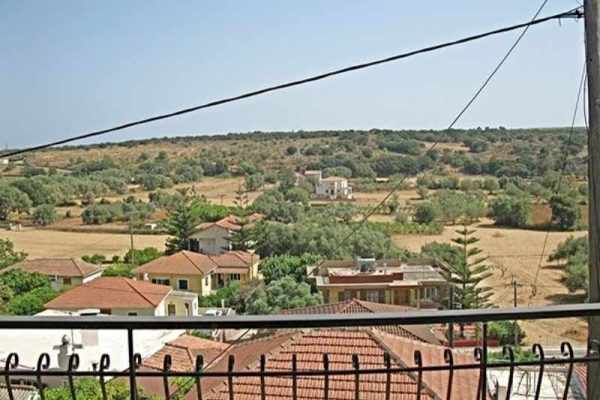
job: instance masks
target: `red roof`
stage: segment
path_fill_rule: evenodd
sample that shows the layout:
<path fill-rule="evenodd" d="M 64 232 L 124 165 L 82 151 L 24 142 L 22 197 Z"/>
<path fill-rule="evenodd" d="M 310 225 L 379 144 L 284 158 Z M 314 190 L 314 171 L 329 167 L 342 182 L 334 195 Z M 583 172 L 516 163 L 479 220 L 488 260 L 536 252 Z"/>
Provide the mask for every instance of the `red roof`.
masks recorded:
<path fill-rule="evenodd" d="M 397 312 L 414 311 L 418 309 L 408 306 L 384 304 L 355 299 L 351 299 L 343 302 L 327 304 L 284 310 L 283 309 L 282 314 L 343 314 L 366 313 L 391 312 Z M 433 333 L 431 325 L 391 325 L 377 328 L 391 334 L 434 344 L 441 344 L 439 338 Z"/>
<path fill-rule="evenodd" d="M 378 336 L 380 341 L 397 357 L 400 362 L 406 366 L 414 366 L 414 356 L 416 350 L 421 353 L 423 365 L 446 365 L 444 358 L 444 347 L 433 345 L 396 336 L 383 332 L 374 331 L 374 334 Z M 479 371 L 474 369 L 454 370 L 451 399 L 471 399 L 478 398 L 476 394 L 479 375 Z M 440 371 L 436 372 L 427 372 L 423 373 L 423 384 L 439 396 L 445 399 L 448 388 L 448 379 L 449 375 L 448 371 Z M 455 351 L 453 354 L 453 361 L 457 364 L 464 364 L 475 363 L 471 354 Z"/>
<path fill-rule="evenodd" d="M 187 337 L 168 344 L 165 348 L 150 358 L 157 357 L 153 365 L 155 369 L 163 369 L 161 356 L 167 353 L 166 348 L 185 347 L 194 354 L 204 354 L 206 372 L 226 372 L 229 355 L 235 357 L 235 371 L 259 371 L 260 354 L 266 355 L 266 371 L 291 371 L 292 354 L 296 354 L 298 370 L 323 370 L 323 354 L 329 354 L 330 369 L 345 370 L 353 369 L 352 356 L 357 354 L 361 370 L 384 367 L 384 353 L 390 353 L 392 367 L 415 367 L 414 355 L 416 350 L 421 353 L 423 365 L 445 365 L 444 356 L 445 347 L 428 344 L 388 334 L 377 329 L 361 330 L 339 330 L 329 329 L 282 333 L 227 346 L 220 343 Z M 479 374 L 479 370 L 454 370 L 452 398 L 461 399 L 475 399 Z M 446 398 L 448 372 L 424 372 L 421 393 L 421 399 Z M 391 379 L 391 399 L 412 399 L 416 397 L 417 387 L 415 375 L 407 373 L 393 373 Z M 370 374 L 359 377 L 360 399 L 384 400 L 386 376 L 382 374 Z M 354 375 L 340 375 L 329 377 L 329 398 L 333 400 L 355 399 Z M 238 400 L 260 400 L 260 377 L 238 377 L 233 380 L 234 398 Z M 292 398 L 292 377 L 266 377 L 265 382 L 265 398 L 279 400 Z M 297 398 L 309 400 L 323 398 L 324 380 L 321 376 L 297 378 Z M 202 397 L 207 400 L 229 400 L 229 386 L 226 378 L 207 378 L 202 379 Z M 454 363 L 474 363 L 472 355 L 453 351 Z M 181 364 L 190 371 L 195 368 L 185 353 L 181 353 Z M 197 399 L 197 394 L 194 387 L 185 399 Z M 176 365 L 180 358 L 173 357 L 173 369 L 185 370 Z M 214 359 L 215 349 L 220 349 L 218 356 Z M 149 366 L 146 359 L 143 366 Z"/>
<path fill-rule="evenodd" d="M 230 346 L 225 343 L 204 339 L 189 335 L 183 335 L 172 341 L 166 344 L 162 349 L 143 361 L 142 366 L 159 370 L 163 368 L 163 362 L 165 355 L 169 354 L 172 358 L 172 370 L 178 372 L 195 370 L 196 357 L 199 353 L 203 355 L 205 364 L 209 363 Z"/>
<path fill-rule="evenodd" d="M 141 274 L 147 273 L 162 274 L 203 276 L 217 269 L 229 268 L 242 268 L 246 269 L 251 266 L 253 262 L 257 262 L 260 256 L 242 251 L 231 251 L 218 255 L 208 255 L 184 250 L 168 256 L 164 256 L 149 262 L 135 269 L 134 273 Z"/>
<path fill-rule="evenodd" d="M 132 279 L 120 277 L 101 277 L 71 289 L 45 304 L 46 309 L 72 310 L 89 308 L 108 309 L 117 309 L 156 308 L 165 297 L 173 290 L 169 286 L 153 284 L 145 281 L 137 281 Z"/>
<path fill-rule="evenodd" d="M 230 215 L 215 222 L 202 223 L 196 227 L 196 231 L 204 230 L 214 226 L 217 226 L 229 230 L 235 231 L 239 231 L 242 227 L 240 221 L 243 219 L 234 215 Z M 263 215 L 258 213 L 254 213 L 244 218 L 248 223 L 252 223 L 257 221 L 263 218 Z"/>
<path fill-rule="evenodd" d="M 101 269 L 98 265 L 92 264 L 76 258 L 42 258 L 38 259 L 34 259 L 26 260 L 3 270 L 5 272 L 14 269 L 20 269 L 24 271 L 51 276 L 70 277 L 77 277 L 82 278 L 92 275 L 101 271 Z"/>

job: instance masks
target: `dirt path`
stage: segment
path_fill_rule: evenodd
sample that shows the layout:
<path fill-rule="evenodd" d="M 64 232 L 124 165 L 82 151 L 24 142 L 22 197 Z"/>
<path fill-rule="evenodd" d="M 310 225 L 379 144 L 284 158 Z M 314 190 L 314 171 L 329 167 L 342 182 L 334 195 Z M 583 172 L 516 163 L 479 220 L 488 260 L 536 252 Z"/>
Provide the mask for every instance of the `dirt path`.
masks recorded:
<path fill-rule="evenodd" d="M 485 221 L 476 228 L 476 236 L 481 240 L 477 245 L 489 259 L 490 264 L 495 266 L 493 275 L 485 283 L 493 288 L 492 302 L 501 307 L 513 307 L 513 290 L 510 284 L 513 273 L 520 286 L 517 292 L 517 301 L 520 306 L 531 306 L 583 301 L 583 296 L 570 294 L 561 283 L 562 269 L 556 265 L 548 262 L 547 257 L 560 243 L 570 236 L 583 236 L 586 232 L 550 232 L 539 272 L 538 267 L 546 234 L 542 231 L 534 231 L 518 229 L 502 229 L 489 226 L 490 221 Z M 583 321 L 575 319 L 536 321 L 522 323 L 528 335 L 527 341 L 554 344 L 565 338 L 584 342 L 586 325 Z M 441 235 L 426 236 L 412 235 L 395 236 L 393 239 L 396 245 L 414 251 L 419 251 L 422 245 L 435 241 L 449 243 L 452 238 L 458 235 L 454 232 L 461 227 L 447 227 Z M 534 296 L 532 287 L 537 275 L 537 291 Z"/>

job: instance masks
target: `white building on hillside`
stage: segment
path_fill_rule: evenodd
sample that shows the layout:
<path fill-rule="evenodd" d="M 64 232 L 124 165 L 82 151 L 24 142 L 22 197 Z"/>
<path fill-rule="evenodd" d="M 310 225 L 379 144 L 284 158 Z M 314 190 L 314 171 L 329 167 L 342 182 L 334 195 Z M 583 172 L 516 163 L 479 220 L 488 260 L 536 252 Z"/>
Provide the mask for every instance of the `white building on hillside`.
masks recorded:
<path fill-rule="evenodd" d="M 350 187 L 346 178 L 334 176 L 329 177 L 320 179 L 317 184 L 315 190 L 316 196 L 318 197 L 332 199 L 330 200 L 341 199 L 348 200 L 352 199 L 352 187 Z"/>

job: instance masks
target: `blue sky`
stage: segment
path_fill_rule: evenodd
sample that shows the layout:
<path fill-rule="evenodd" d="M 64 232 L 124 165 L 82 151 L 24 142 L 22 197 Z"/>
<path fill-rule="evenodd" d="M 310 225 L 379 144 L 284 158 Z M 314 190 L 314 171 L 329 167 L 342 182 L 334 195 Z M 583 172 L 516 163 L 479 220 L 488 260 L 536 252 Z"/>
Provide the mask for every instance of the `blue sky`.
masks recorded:
<path fill-rule="evenodd" d="M 201 103 L 278 83 L 528 20 L 540 4 L 539 0 L 441 0 L 426 2 L 337 0 L 269 1 L 69 1 L 0 0 L 0 145 L 12 147 L 33 145 Z M 277 130 L 401 128 L 444 128 L 498 61 L 519 32 L 513 32 L 489 39 L 349 74 L 343 76 L 104 136 L 101 142 L 178 135 Z M 556 20 L 533 28 L 484 94 L 457 127 L 496 126 L 519 127 L 562 126 L 569 125 L 583 59 L 583 23 L 565 19 L 560 26 Z M 576 0 L 551 0 L 542 14 L 547 15 L 577 6 Z"/>

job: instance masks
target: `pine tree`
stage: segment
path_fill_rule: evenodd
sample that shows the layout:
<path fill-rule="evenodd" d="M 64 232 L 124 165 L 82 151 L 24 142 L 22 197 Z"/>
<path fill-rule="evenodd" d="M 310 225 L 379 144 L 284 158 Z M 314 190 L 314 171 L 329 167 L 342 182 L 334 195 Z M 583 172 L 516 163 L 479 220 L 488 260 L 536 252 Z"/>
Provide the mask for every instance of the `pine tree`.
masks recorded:
<path fill-rule="evenodd" d="M 182 250 L 190 250 L 190 238 L 199 222 L 199 218 L 194 211 L 195 202 L 191 201 L 182 201 L 170 212 L 163 224 L 170 236 L 166 242 L 166 254 L 172 254 Z"/>
<path fill-rule="evenodd" d="M 482 251 L 473 245 L 480 241 L 477 237 L 472 236 L 476 231 L 470 230 L 465 225 L 462 230 L 455 231 L 460 236 L 451 240 L 461 247 L 462 253 L 461 259 L 449 266 L 446 276 L 447 280 L 455 287 L 455 302 L 459 303 L 462 309 L 486 308 L 490 306 L 489 298 L 492 295 L 491 288 L 482 286 L 482 281 L 491 276 L 490 266 L 484 263 L 488 257 L 477 257 Z"/>
<path fill-rule="evenodd" d="M 247 196 L 247 191 L 243 189 L 241 183 L 238 187 L 238 189 L 235 193 L 234 203 L 237 208 L 239 209 L 241 214 L 245 214 L 246 212 L 246 208 L 248 207 L 249 203 L 248 194 Z"/>
<path fill-rule="evenodd" d="M 240 184 L 236 193 L 233 204 L 238 208 L 237 212 L 240 216 L 237 223 L 240 227 L 239 231 L 234 232 L 230 238 L 230 245 L 232 250 L 237 250 L 246 251 L 252 248 L 254 234 L 253 230 L 249 223 L 250 222 L 247 217 L 247 209 L 249 202 L 247 192 Z"/>

